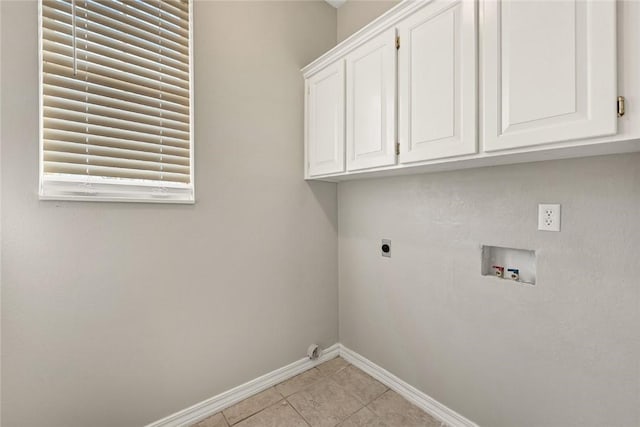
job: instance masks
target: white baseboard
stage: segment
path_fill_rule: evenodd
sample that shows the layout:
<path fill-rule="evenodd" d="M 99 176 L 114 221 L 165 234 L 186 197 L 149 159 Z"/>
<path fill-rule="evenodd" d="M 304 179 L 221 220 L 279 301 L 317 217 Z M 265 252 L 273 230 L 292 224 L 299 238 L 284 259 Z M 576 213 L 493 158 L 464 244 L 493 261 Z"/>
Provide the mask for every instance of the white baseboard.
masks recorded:
<path fill-rule="evenodd" d="M 319 358 L 314 361 L 304 358 L 227 391 L 168 416 L 160 420 L 147 425 L 146 427 L 183 427 L 190 426 L 235 404 L 264 390 L 316 366 L 339 355 L 340 345 L 336 344 L 324 350 Z"/>
<path fill-rule="evenodd" d="M 315 361 L 304 358 L 201 402 L 148 425 L 145 427 L 185 427 L 190 426 L 270 387 L 312 368 L 319 364 L 339 356 L 387 386 L 418 407 L 452 427 L 478 427 L 478 425 L 459 414 L 357 353 L 340 344 L 335 344 L 323 351 L 322 355 Z"/>
<path fill-rule="evenodd" d="M 379 381 L 409 401 L 434 417 L 444 422 L 451 427 L 478 427 L 478 425 L 422 392 L 364 357 L 340 344 L 340 356 L 350 363 Z"/>

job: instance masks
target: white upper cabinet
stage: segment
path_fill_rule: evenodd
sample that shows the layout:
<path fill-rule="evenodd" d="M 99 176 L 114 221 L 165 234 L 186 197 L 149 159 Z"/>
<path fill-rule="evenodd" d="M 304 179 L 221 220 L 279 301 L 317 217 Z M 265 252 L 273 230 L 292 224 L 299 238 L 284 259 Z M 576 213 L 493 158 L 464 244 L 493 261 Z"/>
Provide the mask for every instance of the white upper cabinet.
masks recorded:
<path fill-rule="evenodd" d="M 306 178 L 338 181 L 365 175 L 380 176 L 488 166 L 573 157 L 640 151 L 640 60 L 639 55 L 640 25 L 640 1 L 592 0 L 405 0 L 305 67 L 303 71 L 307 87 L 306 114 Z M 618 115 L 618 109 L 622 110 L 627 99 L 626 113 Z"/>
<path fill-rule="evenodd" d="M 396 90 L 396 64 L 395 29 L 389 29 L 360 46 L 346 55 L 346 126 L 347 170 L 351 171 L 391 165 L 396 163 L 395 145 L 396 137 L 395 120 Z"/>
<path fill-rule="evenodd" d="M 481 76 L 483 87 L 483 146 L 485 151 L 513 148 L 616 134 L 616 106 L 617 90 L 616 65 L 616 5 L 614 0 L 499 1 L 499 0 L 482 1 L 483 12 L 481 57 L 483 64 Z"/>
<path fill-rule="evenodd" d="M 307 79 L 306 117 L 307 123 L 307 145 L 306 150 L 309 176 L 316 176 L 344 172 L 344 116 L 345 112 L 344 93 L 344 61 L 340 60 Z"/>
<path fill-rule="evenodd" d="M 435 0 L 398 24 L 401 47 L 398 52 L 400 163 L 407 163 L 477 153 L 477 105 L 476 2 L 463 0 Z"/>

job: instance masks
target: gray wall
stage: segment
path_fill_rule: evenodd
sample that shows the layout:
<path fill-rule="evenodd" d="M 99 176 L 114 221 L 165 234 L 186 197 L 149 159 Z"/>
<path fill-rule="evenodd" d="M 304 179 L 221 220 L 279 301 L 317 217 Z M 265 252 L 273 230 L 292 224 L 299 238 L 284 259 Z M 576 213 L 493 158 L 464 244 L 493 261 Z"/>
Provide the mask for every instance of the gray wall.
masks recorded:
<path fill-rule="evenodd" d="M 399 3 L 399 0 L 349 0 L 340 7 L 337 11 L 337 38 L 338 42 L 343 40 L 392 7 Z"/>
<path fill-rule="evenodd" d="M 638 272 L 640 246 L 640 154 L 622 155 L 339 183 L 340 341 L 483 427 L 551 427 L 588 426 L 634 427 L 640 425 L 640 283 Z M 532 287 L 480 276 L 480 244 L 536 249 L 538 284 Z M 537 203 L 562 203 L 562 229 L 561 233 L 537 232 Z M 338 11 L 338 38 L 345 37 L 359 25 L 346 25 L 340 18 L 346 5 L 356 5 L 367 19 L 379 9 L 376 3 L 349 2 Z M 392 259 L 380 257 L 380 239 L 392 238 Z"/>
<path fill-rule="evenodd" d="M 0 316 L 0 427 L 2 423 L 2 386 L 1 382 L 2 372 L 2 362 L 1 358 L 2 352 L 1 332 L 2 328 L 2 324 L 1 315 Z M 2 222 L 0 219 L 0 315 L 1 313 L 1 305 L 2 283 L 1 265 L 2 263 Z M 2 161 L 1 163 L 2 155 L 2 145 L 0 142 L 0 217 L 2 210 Z M 2 68 L 1 64 L 2 40 L 2 7 L 0 7 L 0 82 L 2 81 Z M 1 121 L 2 113 L 2 85 L 0 84 L 0 139 L 1 141 L 2 129 L 2 119 Z"/>
<path fill-rule="evenodd" d="M 299 69 L 336 43 L 336 11 L 323 2 L 195 2 L 195 135 L 197 204 L 193 206 L 57 202 L 37 201 L 38 147 L 37 3 L 33 1 L 2 1 L 2 271 L 3 427 L 141 426 L 303 357 L 309 342 L 331 345 L 337 341 L 337 244 L 335 184 L 303 182 L 303 82 Z"/>
<path fill-rule="evenodd" d="M 341 342 L 480 425 L 496 427 L 559 426 L 595 426 L 631 427 L 640 425 L 639 392 L 640 326 L 638 263 L 640 239 L 640 154 L 633 154 L 361 181 L 339 183 L 340 319 Z M 480 248 L 482 244 L 537 250 L 537 285 L 529 286 L 480 275 Z M 562 232 L 537 232 L 537 204 L 541 202 L 562 203 Z M 392 239 L 392 258 L 381 258 L 379 248 L 381 238 Z"/>

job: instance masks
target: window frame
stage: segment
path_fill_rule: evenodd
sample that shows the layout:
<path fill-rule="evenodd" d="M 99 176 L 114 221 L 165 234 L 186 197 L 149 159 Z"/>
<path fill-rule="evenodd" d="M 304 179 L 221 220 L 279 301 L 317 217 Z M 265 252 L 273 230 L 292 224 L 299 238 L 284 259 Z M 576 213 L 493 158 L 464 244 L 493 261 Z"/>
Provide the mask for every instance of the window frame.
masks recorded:
<path fill-rule="evenodd" d="M 188 0 L 189 26 L 189 159 L 190 184 L 186 185 L 180 183 L 168 182 L 158 185 L 158 181 L 128 179 L 98 176 L 76 175 L 69 174 L 52 179 L 46 179 L 44 169 L 44 64 L 43 41 L 43 4 L 44 0 L 38 0 L 38 52 L 39 70 L 38 74 L 39 100 L 39 177 L 38 192 L 39 200 L 69 201 L 116 202 L 182 204 L 195 204 L 194 112 L 194 61 L 193 0 Z"/>

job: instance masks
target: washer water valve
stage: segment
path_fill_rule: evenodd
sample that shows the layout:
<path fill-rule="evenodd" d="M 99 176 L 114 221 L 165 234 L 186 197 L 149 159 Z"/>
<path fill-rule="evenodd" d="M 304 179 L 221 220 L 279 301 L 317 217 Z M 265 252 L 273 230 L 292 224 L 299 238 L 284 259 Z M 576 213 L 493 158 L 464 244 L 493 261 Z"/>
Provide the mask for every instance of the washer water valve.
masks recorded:
<path fill-rule="evenodd" d="M 536 252 L 533 250 L 483 245 L 481 247 L 480 273 L 482 276 L 493 277 L 511 281 L 515 284 L 532 285 L 536 285 Z"/>
<path fill-rule="evenodd" d="M 520 276 L 519 275 L 519 269 L 513 268 L 507 270 L 509 278 L 513 280 L 518 281 Z"/>
<path fill-rule="evenodd" d="M 504 274 L 504 267 L 496 265 L 493 265 L 492 267 L 494 271 L 495 276 L 501 278 L 503 278 Z"/>

